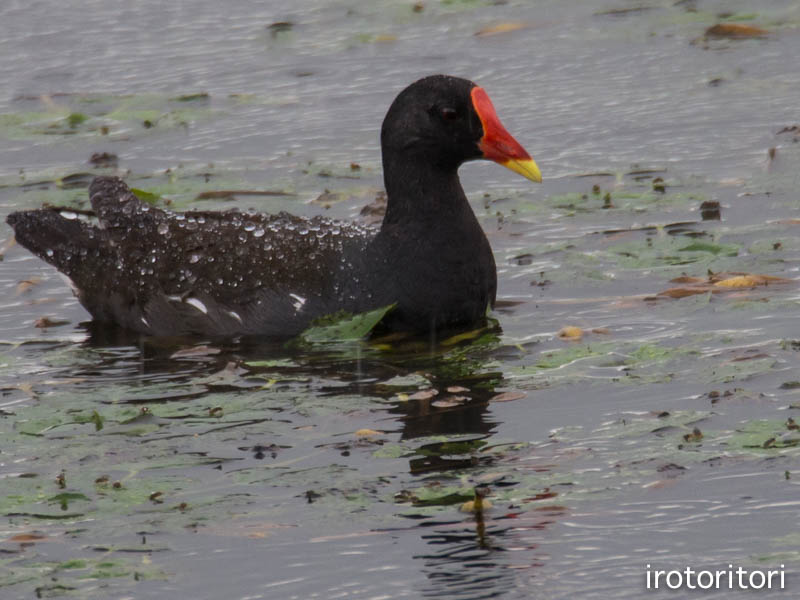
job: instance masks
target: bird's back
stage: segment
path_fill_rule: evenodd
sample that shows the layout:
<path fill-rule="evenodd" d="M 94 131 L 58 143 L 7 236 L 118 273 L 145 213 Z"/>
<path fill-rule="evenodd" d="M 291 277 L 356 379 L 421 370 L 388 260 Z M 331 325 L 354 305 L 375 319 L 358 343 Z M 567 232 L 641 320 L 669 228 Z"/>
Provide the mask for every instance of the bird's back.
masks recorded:
<path fill-rule="evenodd" d="M 353 264 L 375 232 L 351 223 L 341 223 L 319 217 L 307 219 L 283 213 L 275 215 L 241 213 L 237 211 L 172 213 L 144 204 L 116 177 L 97 177 L 90 187 L 91 204 L 99 222 L 95 224 L 52 209 L 17 212 L 8 217 L 19 243 L 68 276 L 76 286 L 78 298 L 96 320 L 113 322 L 127 328 L 149 334 L 226 336 L 247 335 L 293 335 L 303 330 L 313 319 L 346 306 Z"/>

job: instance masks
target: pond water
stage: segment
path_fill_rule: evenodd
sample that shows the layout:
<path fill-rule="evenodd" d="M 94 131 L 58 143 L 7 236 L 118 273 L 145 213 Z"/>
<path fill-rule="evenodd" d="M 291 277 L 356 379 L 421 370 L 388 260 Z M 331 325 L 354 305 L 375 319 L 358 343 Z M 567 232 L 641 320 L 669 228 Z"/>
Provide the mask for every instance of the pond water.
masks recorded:
<path fill-rule="evenodd" d="M 800 478 L 800 291 L 800 131 L 798 127 L 800 3 L 708 0 L 484 1 L 238 3 L 5 0 L 0 7 L 0 216 L 47 203 L 87 208 L 86 187 L 92 175 L 115 173 L 174 208 L 284 210 L 358 220 L 382 189 L 378 133 L 387 105 L 406 84 L 436 71 L 470 78 L 486 88 L 507 128 L 535 157 L 545 178 L 539 187 L 488 162 L 462 167 L 461 180 L 494 249 L 500 284 L 494 326 L 456 339 L 312 346 L 188 344 L 178 347 L 94 327 L 56 271 L 10 242 L 11 228 L 0 228 L 0 597 L 116 598 L 599 598 L 684 597 L 725 598 L 749 592 L 647 590 L 647 564 L 653 569 L 783 569 L 786 589 L 800 588 L 799 482 Z M 477 516 L 459 510 L 479 486 L 492 504 Z M 197 198 L 213 190 L 268 190 L 279 194 Z M 721 38 L 704 33 L 719 23 L 733 25 Z"/>

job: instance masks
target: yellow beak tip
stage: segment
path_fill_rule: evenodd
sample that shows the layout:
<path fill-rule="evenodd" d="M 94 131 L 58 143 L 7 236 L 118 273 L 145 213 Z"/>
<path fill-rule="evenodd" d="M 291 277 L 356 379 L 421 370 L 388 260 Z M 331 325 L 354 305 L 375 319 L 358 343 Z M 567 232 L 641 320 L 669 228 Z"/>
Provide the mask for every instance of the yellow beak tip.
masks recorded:
<path fill-rule="evenodd" d="M 542 183 L 542 176 L 538 166 L 533 159 L 511 159 L 501 164 L 507 168 L 517 173 L 530 180 L 538 183 Z"/>

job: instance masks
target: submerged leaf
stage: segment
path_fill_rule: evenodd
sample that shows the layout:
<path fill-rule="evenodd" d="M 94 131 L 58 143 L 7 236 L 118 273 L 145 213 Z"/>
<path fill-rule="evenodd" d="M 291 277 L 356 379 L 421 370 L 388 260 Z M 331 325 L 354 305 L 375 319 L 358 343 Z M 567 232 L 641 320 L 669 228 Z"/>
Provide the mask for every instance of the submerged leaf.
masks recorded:
<path fill-rule="evenodd" d="M 452 346 L 464 341 L 476 339 L 486 331 L 488 327 L 482 327 L 475 329 L 451 336 L 439 342 L 443 346 Z"/>
<path fill-rule="evenodd" d="M 722 254 L 724 256 L 737 256 L 739 250 L 738 246 L 730 244 L 722 244 L 706 242 L 698 242 L 696 241 L 686 246 L 677 250 L 681 252 L 707 252 L 716 255 Z"/>

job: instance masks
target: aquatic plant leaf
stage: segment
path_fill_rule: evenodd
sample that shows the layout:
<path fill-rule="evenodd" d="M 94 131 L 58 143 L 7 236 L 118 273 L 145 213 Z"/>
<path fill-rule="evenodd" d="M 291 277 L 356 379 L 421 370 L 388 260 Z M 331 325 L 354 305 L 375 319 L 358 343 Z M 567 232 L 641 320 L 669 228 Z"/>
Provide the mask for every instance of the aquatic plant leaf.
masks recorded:
<path fill-rule="evenodd" d="M 774 420 L 753 420 L 736 430 L 727 442 L 728 447 L 753 451 L 772 451 L 800 446 L 800 434 L 795 430 L 788 429 L 785 422 Z"/>
<path fill-rule="evenodd" d="M 154 205 L 161 199 L 161 196 L 155 193 L 149 192 L 148 191 L 136 188 L 130 188 L 130 191 L 140 200 L 149 204 Z"/>
<path fill-rule="evenodd" d="M 596 356 L 605 354 L 612 348 L 607 344 L 598 344 L 596 345 L 578 345 L 563 349 L 546 352 L 540 355 L 534 366 L 539 369 L 554 369 L 570 363 L 577 360 L 591 356 Z"/>
<path fill-rule="evenodd" d="M 720 254 L 728 256 L 737 256 L 739 250 L 738 246 L 730 244 L 721 244 L 705 242 L 694 242 L 677 250 L 681 252 L 707 252 L 715 255 Z"/>
<path fill-rule="evenodd" d="M 310 327 L 300 334 L 299 339 L 307 343 L 328 343 L 342 341 L 351 341 L 364 339 L 391 310 L 395 308 L 396 303 L 357 315 L 345 314 L 338 314 L 318 320 Z"/>

